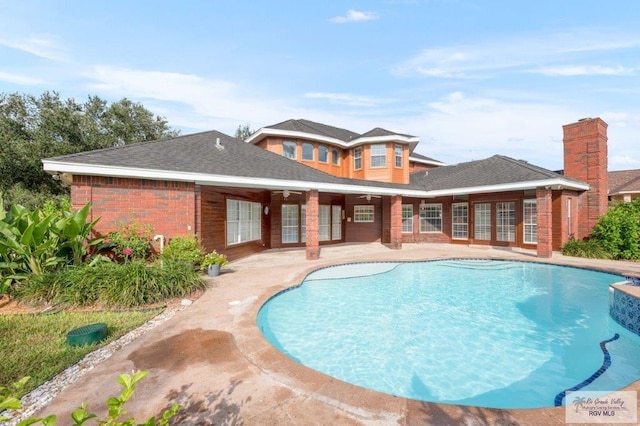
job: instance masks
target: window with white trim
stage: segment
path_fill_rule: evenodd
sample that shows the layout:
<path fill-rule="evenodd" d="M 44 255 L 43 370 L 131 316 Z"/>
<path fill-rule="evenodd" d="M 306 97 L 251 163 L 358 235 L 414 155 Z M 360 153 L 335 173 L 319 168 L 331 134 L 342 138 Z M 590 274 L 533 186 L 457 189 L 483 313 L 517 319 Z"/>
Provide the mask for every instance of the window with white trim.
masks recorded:
<path fill-rule="evenodd" d="M 318 235 L 319 241 L 329 241 L 331 236 L 331 205 L 319 205 Z"/>
<path fill-rule="evenodd" d="M 402 233 L 413 233 L 413 204 L 402 204 Z"/>
<path fill-rule="evenodd" d="M 304 205 L 300 205 L 300 241 L 302 242 L 306 242 L 306 204 L 302 204 Z"/>
<path fill-rule="evenodd" d="M 227 222 L 227 245 L 232 245 L 250 241 L 261 240 L 261 219 L 262 207 L 260 203 L 228 199 L 226 208 L 227 212 L 226 216 Z"/>
<path fill-rule="evenodd" d="M 361 169 L 362 167 L 362 147 L 357 147 L 353 149 L 354 169 L 355 170 Z"/>
<path fill-rule="evenodd" d="M 453 203 L 452 206 L 452 239 L 468 239 L 468 203 Z"/>
<path fill-rule="evenodd" d="M 395 166 L 400 168 L 402 167 L 403 149 L 402 145 L 395 145 L 394 149 L 395 155 Z"/>
<path fill-rule="evenodd" d="M 358 223 L 367 222 L 374 222 L 375 218 L 374 213 L 374 205 L 355 205 L 354 208 L 354 222 Z"/>
<path fill-rule="evenodd" d="M 299 205 L 282 204 L 281 231 L 282 243 L 297 243 L 299 240 Z"/>
<path fill-rule="evenodd" d="M 523 213 L 523 221 L 524 243 L 531 244 L 537 244 L 537 199 L 530 199 L 528 200 L 524 200 Z"/>
<path fill-rule="evenodd" d="M 302 159 L 312 161 L 314 158 L 314 145 L 310 143 L 303 143 L 302 146 Z"/>
<path fill-rule="evenodd" d="M 420 233 L 435 233 L 442 232 L 442 204 L 421 204 L 419 213 L 420 215 Z"/>
<path fill-rule="evenodd" d="M 515 202 L 501 202 L 496 204 L 496 240 L 504 242 L 515 242 Z"/>
<path fill-rule="evenodd" d="M 491 203 L 475 203 L 474 206 L 474 238 L 477 240 L 484 240 L 488 241 L 491 240 Z"/>
<path fill-rule="evenodd" d="M 340 161 L 340 153 L 338 149 L 337 148 L 333 148 L 331 152 L 332 152 L 332 164 L 335 165 L 339 165 Z"/>
<path fill-rule="evenodd" d="M 295 161 L 296 157 L 297 145 L 295 142 L 289 141 L 283 141 L 282 147 L 283 151 L 282 155 L 287 158 L 294 159 Z"/>
<path fill-rule="evenodd" d="M 567 235 L 571 237 L 573 236 L 572 219 L 572 213 L 571 209 L 572 205 L 572 198 L 568 197 L 570 198 L 567 198 Z"/>
<path fill-rule="evenodd" d="M 341 240 L 342 236 L 342 206 L 338 205 L 332 205 L 332 236 L 331 240 Z"/>
<path fill-rule="evenodd" d="M 386 144 L 374 144 L 370 146 L 371 167 L 386 167 Z"/>
<path fill-rule="evenodd" d="M 322 163 L 328 163 L 328 161 L 329 151 L 327 147 L 321 144 L 318 148 L 318 161 Z"/>

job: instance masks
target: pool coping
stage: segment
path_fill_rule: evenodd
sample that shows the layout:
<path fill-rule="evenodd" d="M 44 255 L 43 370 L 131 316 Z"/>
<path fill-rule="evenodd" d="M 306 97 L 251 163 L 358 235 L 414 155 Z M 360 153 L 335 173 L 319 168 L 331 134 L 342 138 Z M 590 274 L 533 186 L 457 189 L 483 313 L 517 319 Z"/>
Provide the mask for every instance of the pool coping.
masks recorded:
<path fill-rule="evenodd" d="M 236 345 L 246 359 L 264 373 L 286 386 L 315 399 L 356 415 L 363 410 L 368 413 L 368 417 L 380 420 L 392 418 L 403 418 L 405 424 L 413 424 L 424 420 L 425 415 L 435 423 L 440 419 L 449 422 L 451 418 L 480 417 L 485 419 L 490 423 L 509 420 L 522 424 L 538 424 L 542 421 L 548 424 L 565 424 L 565 406 L 554 407 L 515 409 L 503 409 L 428 402 L 390 395 L 347 383 L 295 362 L 269 343 L 258 328 L 256 320 L 260 309 L 267 301 L 281 293 L 297 288 L 310 273 L 324 268 L 341 265 L 374 262 L 387 262 L 392 263 L 463 259 L 502 260 L 548 264 L 593 270 L 627 276 L 640 275 L 635 273 L 606 267 L 577 265 L 558 259 L 518 259 L 492 255 L 487 257 L 469 256 L 454 256 L 446 258 L 403 259 L 385 260 L 339 261 L 324 265 L 313 265 L 296 274 L 286 283 L 272 287 L 263 292 L 248 306 L 237 325 L 234 335 Z M 640 393 L 640 379 L 622 389 Z"/>

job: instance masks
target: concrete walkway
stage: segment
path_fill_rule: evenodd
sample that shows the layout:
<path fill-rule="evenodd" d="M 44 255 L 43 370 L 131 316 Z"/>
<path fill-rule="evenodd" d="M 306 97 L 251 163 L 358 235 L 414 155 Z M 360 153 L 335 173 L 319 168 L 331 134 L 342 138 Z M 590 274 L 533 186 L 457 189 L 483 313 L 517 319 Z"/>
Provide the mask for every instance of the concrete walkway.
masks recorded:
<path fill-rule="evenodd" d="M 58 414 L 59 424 L 71 424 L 69 414 L 83 401 L 88 401 L 91 411 L 105 414 L 104 403 L 108 396 L 119 394 L 120 388 L 116 381 L 118 374 L 143 369 L 150 371 L 127 406 L 129 411 L 140 421 L 166 408 L 174 401 L 183 406 L 173 424 L 255 425 L 358 424 L 406 425 L 431 424 L 564 424 L 563 407 L 532 410 L 500 410 L 427 403 L 389 396 L 347 384 L 297 364 L 276 350 L 262 338 L 255 321 L 258 309 L 273 293 L 298 283 L 311 271 L 325 265 L 368 260 L 412 260 L 459 257 L 537 260 L 533 252 L 434 244 L 405 244 L 399 252 L 374 243 L 322 247 L 320 260 L 306 261 L 304 250 L 268 251 L 231 263 L 220 276 L 212 279 L 210 289 L 191 306 L 177 314 L 172 319 L 123 348 L 58 395 L 40 414 Z M 640 264 L 571 258 L 557 254 L 548 262 L 596 268 L 627 275 L 640 276 Z M 627 388 L 640 391 L 640 381 Z"/>

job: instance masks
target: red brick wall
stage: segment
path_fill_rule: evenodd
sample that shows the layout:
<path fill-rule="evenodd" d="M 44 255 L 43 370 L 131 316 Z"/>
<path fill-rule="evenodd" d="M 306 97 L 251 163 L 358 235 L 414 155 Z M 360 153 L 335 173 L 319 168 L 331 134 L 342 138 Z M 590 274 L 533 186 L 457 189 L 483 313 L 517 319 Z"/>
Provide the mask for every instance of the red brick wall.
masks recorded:
<path fill-rule="evenodd" d="M 391 249 L 402 249 L 402 196 L 392 196 L 390 200 L 390 245 Z"/>
<path fill-rule="evenodd" d="M 319 234 L 319 198 L 317 190 L 311 190 L 306 193 L 306 258 L 309 260 L 315 260 L 320 257 Z"/>
<path fill-rule="evenodd" d="M 88 202 L 92 203 L 90 219 L 101 218 L 95 229 L 97 233 L 102 234 L 117 230 L 124 224 L 136 222 L 140 224 L 148 224 L 152 226 L 154 233 L 161 234 L 168 238 L 196 231 L 195 196 L 195 187 L 193 183 L 120 178 L 111 178 L 95 176 L 74 176 L 71 188 L 71 195 L 73 208 L 79 208 Z"/>
<path fill-rule="evenodd" d="M 345 241 L 350 242 L 368 242 L 381 241 L 382 235 L 382 225 L 383 215 L 382 202 L 380 198 L 371 198 L 370 202 L 364 198 L 360 198 L 355 195 L 345 195 L 345 206 L 347 221 L 345 225 Z M 354 205 L 374 205 L 374 222 L 366 223 L 356 223 L 354 220 Z"/>
<path fill-rule="evenodd" d="M 537 257 L 550 258 L 552 255 L 552 224 L 553 220 L 552 209 L 552 191 L 549 189 L 539 188 L 536 190 L 537 208 L 537 238 L 538 242 L 537 247 Z"/>
<path fill-rule="evenodd" d="M 402 241 L 405 243 L 451 243 L 451 216 L 450 211 L 451 197 L 424 200 L 428 203 L 442 204 L 442 233 L 420 233 L 420 218 L 419 216 L 421 199 L 409 198 L 403 198 L 402 204 L 411 204 L 413 207 L 413 234 L 402 233 Z"/>
<path fill-rule="evenodd" d="M 587 237 L 600 216 L 606 212 L 608 207 L 608 174 L 607 163 L 608 159 L 607 146 L 607 124 L 599 118 L 581 120 L 577 122 L 563 126 L 564 138 L 564 175 L 588 183 L 590 187 L 579 206 L 578 216 L 580 217 L 576 238 L 581 239 Z"/>

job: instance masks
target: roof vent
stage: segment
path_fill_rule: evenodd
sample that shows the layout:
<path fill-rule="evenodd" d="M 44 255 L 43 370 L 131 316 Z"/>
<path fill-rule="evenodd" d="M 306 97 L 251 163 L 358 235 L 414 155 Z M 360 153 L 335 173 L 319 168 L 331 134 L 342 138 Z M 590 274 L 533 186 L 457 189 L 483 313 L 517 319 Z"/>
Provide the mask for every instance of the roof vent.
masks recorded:
<path fill-rule="evenodd" d="M 217 137 L 216 140 L 216 148 L 219 150 L 224 150 L 224 146 L 222 145 L 219 137 Z"/>
<path fill-rule="evenodd" d="M 425 170 L 425 176 L 428 176 L 429 174 L 428 170 Z"/>

